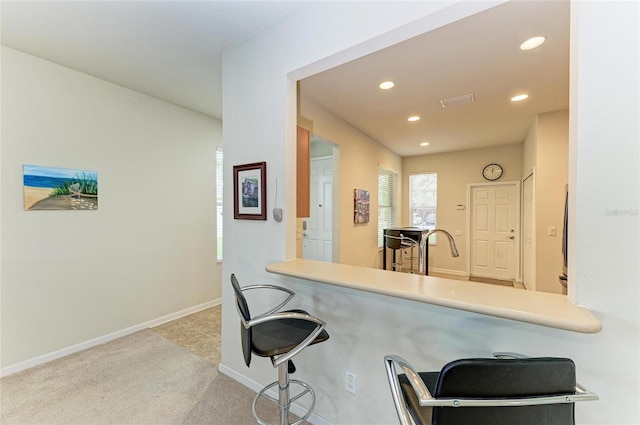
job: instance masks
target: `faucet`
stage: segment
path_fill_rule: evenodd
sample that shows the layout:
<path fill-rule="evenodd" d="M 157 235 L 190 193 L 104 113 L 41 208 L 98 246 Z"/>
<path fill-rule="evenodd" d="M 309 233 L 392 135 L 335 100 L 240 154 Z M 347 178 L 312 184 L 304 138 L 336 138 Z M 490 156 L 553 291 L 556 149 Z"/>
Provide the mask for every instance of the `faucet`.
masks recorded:
<path fill-rule="evenodd" d="M 419 252 L 418 256 L 419 260 L 419 269 L 418 273 L 421 274 L 428 275 L 428 239 L 432 234 L 440 232 L 445 234 L 449 240 L 451 251 L 452 257 L 459 257 L 459 253 L 456 246 L 454 239 L 450 233 L 442 229 L 435 229 L 431 230 L 422 236 L 419 246 Z"/>

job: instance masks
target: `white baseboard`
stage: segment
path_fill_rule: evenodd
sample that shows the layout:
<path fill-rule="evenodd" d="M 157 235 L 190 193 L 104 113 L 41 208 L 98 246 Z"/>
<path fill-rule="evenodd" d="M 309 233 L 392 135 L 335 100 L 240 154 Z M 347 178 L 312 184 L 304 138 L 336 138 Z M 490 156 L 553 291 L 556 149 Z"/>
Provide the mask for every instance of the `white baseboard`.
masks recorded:
<path fill-rule="evenodd" d="M 221 362 L 218 367 L 218 371 L 257 393 L 262 390 L 264 386 L 231 368 L 228 367 Z M 306 421 L 314 425 L 333 425 L 332 423 L 319 416 L 314 413 L 312 413 L 310 417 Z M 300 417 L 306 413 L 308 409 L 294 402 L 291 406 L 290 411 L 294 414 Z M 277 399 L 279 394 L 274 390 L 270 390 L 266 392 L 271 396 Z"/>
<path fill-rule="evenodd" d="M 12 365 L 5 367 L 0 370 L 0 377 L 4 377 L 66 356 L 78 352 L 85 350 L 148 328 L 160 325 L 217 305 L 221 304 L 221 298 L 195 306 L 149 321 L 124 329 L 96 338 L 71 346 L 28 360 Z"/>

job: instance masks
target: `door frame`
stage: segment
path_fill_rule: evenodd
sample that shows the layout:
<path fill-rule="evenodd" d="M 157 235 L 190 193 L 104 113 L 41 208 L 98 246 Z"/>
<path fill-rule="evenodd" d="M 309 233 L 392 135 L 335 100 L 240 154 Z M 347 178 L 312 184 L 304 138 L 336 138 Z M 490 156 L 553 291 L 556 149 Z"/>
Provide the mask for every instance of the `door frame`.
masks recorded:
<path fill-rule="evenodd" d="M 522 281 L 521 271 L 522 217 L 521 206 L 522 202 L 521 197 L 521 181 L 503 181 L 501 182 L 489 182 L 471 183 L 467 184 L 467 207 L 466 218 L 467 227 L 466 248 L 467 255 L 466 262 L 466 273 L 467 277 L 471 276 L 472 264 L 471 266 L 472 250 L 473 246 L 472 241 L 472 198 L 471 193 L 473 188 L 479 187 L 511 185 L 515 187 L 516 211 L 516 220 L 518 227 L 517 237 L 519 242 L 515 244 L 515 249 L 514 256 L 515 260 L 514 269 L 514 281 L 518 282 Z"/>
<path fill-rule="evenodd" d="M 521 203 L 522 207 L 521 212 L 521 239 L 520 243 L 521 249 L 521 281 L 526 289 L 536 291 L 537 252 L 537 247 L 536 243 L 537 237 L 537 227 L 536 223 L 537 219 L 536 214 L 536 179 L 535 168 L 534 166 L 530 174 L 524 178 L 522 184 L 522 199 Z M 533 205 L 531 213 L 532 246 L 533 256 L 533 266 L 531 271 L 530 269 L 531 286 L 527 287 L 524 278 L 524 270 L 526 261 L 524 248 L 526 243 L 524 239 L 525 235 L 525 226 L 524 195 L 524 184 L 530 179 L 531 183 L 532 197 L 533 198 L 532 203 Z"/>

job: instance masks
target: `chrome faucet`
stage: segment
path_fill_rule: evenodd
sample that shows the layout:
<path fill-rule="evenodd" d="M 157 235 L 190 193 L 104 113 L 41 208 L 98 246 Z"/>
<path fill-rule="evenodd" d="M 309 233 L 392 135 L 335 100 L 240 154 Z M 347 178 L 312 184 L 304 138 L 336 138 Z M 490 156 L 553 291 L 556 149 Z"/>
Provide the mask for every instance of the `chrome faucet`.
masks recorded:
<path fill-rule="evenodd" d="M 449 240 L 451 251 L 452 257 L 459 257 L 459 253 L 456 246 L 454 239 L 450 233 L 442 229 L 435 229 L 428 232 L 422 236 L 419 246 L 419 252 L 418 256 L 419 260 L 419 274 L 428 275 L 428 239 L 432 234 L 440 232 L 445 234 Z"/>

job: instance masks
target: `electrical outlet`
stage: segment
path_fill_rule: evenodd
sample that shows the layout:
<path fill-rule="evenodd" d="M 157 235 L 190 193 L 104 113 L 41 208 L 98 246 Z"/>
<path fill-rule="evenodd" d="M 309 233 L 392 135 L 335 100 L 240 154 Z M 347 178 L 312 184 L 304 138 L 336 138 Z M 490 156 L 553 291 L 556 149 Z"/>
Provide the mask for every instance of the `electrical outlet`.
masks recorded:
<path fill-rule="evenodd" d="M 353 394 L 357 394 L 357 378 L 355 374 L 350 372 L 345 372 L 344 386 L 345 390 Z"/>

